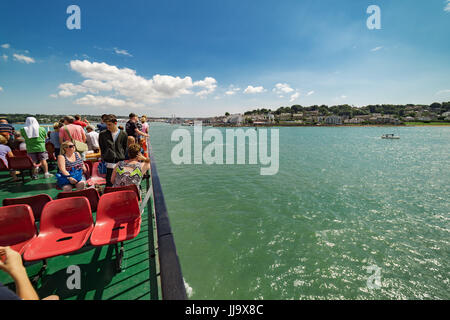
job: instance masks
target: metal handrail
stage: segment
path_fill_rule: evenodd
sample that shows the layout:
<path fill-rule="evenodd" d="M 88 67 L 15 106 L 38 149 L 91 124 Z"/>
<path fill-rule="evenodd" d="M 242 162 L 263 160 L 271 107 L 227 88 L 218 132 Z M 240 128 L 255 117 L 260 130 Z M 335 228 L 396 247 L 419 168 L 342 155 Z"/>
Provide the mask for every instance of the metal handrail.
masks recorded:
<path fill-rule="evenodd" d="M 169 218 L 163 192 L 161 186 L 151 145 L 147 139 L 147 144 L 151 162 L 151 175 L 153 194 L 154 205 L 156 220 L 158 253 L 160 272 L 161 291 L 163 300 L 187 300 L 187 296 L 179 260 L 177 253 L 174 239 L 170 224 Z"/>

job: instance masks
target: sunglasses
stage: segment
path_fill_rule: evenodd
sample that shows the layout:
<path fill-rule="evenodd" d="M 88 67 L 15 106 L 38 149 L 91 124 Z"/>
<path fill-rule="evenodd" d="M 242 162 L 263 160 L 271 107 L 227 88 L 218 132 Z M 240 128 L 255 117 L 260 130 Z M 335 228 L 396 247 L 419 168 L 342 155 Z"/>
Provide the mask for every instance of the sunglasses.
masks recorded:
<path fill-rule="evenodd" d="M 73 145 L 69 145 L 71 146 L 67 146 L 66 148 L 74 148 L 76 146 Z"/>

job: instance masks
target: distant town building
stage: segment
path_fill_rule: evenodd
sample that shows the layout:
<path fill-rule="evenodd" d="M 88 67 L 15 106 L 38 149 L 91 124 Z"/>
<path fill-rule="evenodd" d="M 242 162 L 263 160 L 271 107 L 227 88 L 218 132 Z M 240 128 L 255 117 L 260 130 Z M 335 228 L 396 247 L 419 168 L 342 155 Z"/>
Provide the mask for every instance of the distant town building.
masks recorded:
<path fill-rule="evenodd" d="M 326 117 L 325 122 L 326 124 L 335 125 L 341 125 L 342 123 L 342 118 L 339 116 L 332 115 L 334 116 L 330 116 Z"/>

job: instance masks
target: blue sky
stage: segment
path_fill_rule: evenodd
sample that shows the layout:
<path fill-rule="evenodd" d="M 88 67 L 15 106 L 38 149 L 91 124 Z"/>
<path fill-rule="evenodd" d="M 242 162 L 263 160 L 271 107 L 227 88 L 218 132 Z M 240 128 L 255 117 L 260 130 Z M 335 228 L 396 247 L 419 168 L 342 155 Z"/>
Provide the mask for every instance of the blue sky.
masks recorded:
<path fill-rule="evenodd" d="M 275 109 L 281 106 L 322 104 L 333 105 L 346 103 L 357 106 L 380 103 L 430 103 L 450 100 L 450 40 L 450 0 L 372 0 L 279 0 L 194 0 L 66 1 L 60 0 L 20 1 L 5 0 L 0 2 L 0 112 L 18 112 L 61 114 L 92 114 L 113 113 L 124 116 L 131 111 L 152 116 L 209 116 L 241 112 L 263 107 Z M 74 3 L 81 8 L 81 30 L 68 30 L 66 8 Z M 369 30 L 365 24 L 370 15 L 366 11 L 370 5 L 378 5 L 381 11 L 381 30 Z"/>

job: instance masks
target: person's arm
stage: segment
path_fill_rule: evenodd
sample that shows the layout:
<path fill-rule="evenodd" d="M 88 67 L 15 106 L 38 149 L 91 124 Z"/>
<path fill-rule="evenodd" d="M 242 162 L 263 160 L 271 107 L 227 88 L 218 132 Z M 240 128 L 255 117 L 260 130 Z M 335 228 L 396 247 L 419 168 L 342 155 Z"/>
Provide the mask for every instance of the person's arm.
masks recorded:
<path fill-rule="evenodd" d="M 111 174 L 111 179 L 110 179 L 112 184 L 114 184 L 116 176 L 116 172 L 117 168 L 118 165 L 116 164 L 113 169 L 112 176 Z"/>
<path fill-rule="evenodd" d="M 142 174 L 144 174 L 145 176 L 146 172 L 150 169 L 150 159 L 147 160 L 149 161 L 145 161 L 143 165 L 141 170 Z"/>
<path fill-rule="evenodd" d="M 85 164 L 83 160 L 83 164 L 82 169 L 84 175 L 87 171 L 86 165 Z M 79 158 L 81 159 L 81 156 L 79 152 L 76 152 Z"/>
<path fill-rule="evenodd" d="M 13 152 L 11 151 L 10 150 L 7 154 L 9 158 L 13 158 L 14 156 Z"/>
<path fill-rule="evenodd" d="M 62 127 L 61 129 L 60 127 L 59 134 L 59 139 L 60 145 L 64 142 L 63 139 L 64 131 L 64 127 Z"/>
<path fill-rule="evenodd" d="M 65 176 L 70 176 L 70 173 L 66 170 L 65 165 L 65 159 L 63 155 L 58 155 L 58 161 L 57 159 L 58 164 L 58 168 L 61 173 Z"/>
<path fill-rule="evenodd" d="M 31 283 L 29 279 L 25 268 L 22 262 L 21 255 L 17 252 L 13 250 L 9 247 L 0 247 L 0 269 L 8 273 L 13 279 L 15 283 L 16 287 L 16 293 L 21 299 L 26 300 L 39 300 L 39 298 Z"/>
<path fill-rule="evenodd" d="M 137 128 L 136 127 L 135 132 L 138 133 L 140 135 L 147 137 L 148 137 L 148 134 L 145 133 L 141 131 Z"/>
<path fill-rule="evenodd" d="M 85 144 L 86 142 L 86 136 L 85 132 L 83 128 L 81 128 L 82 138 L 84 140 L 82 140 Z"/>

